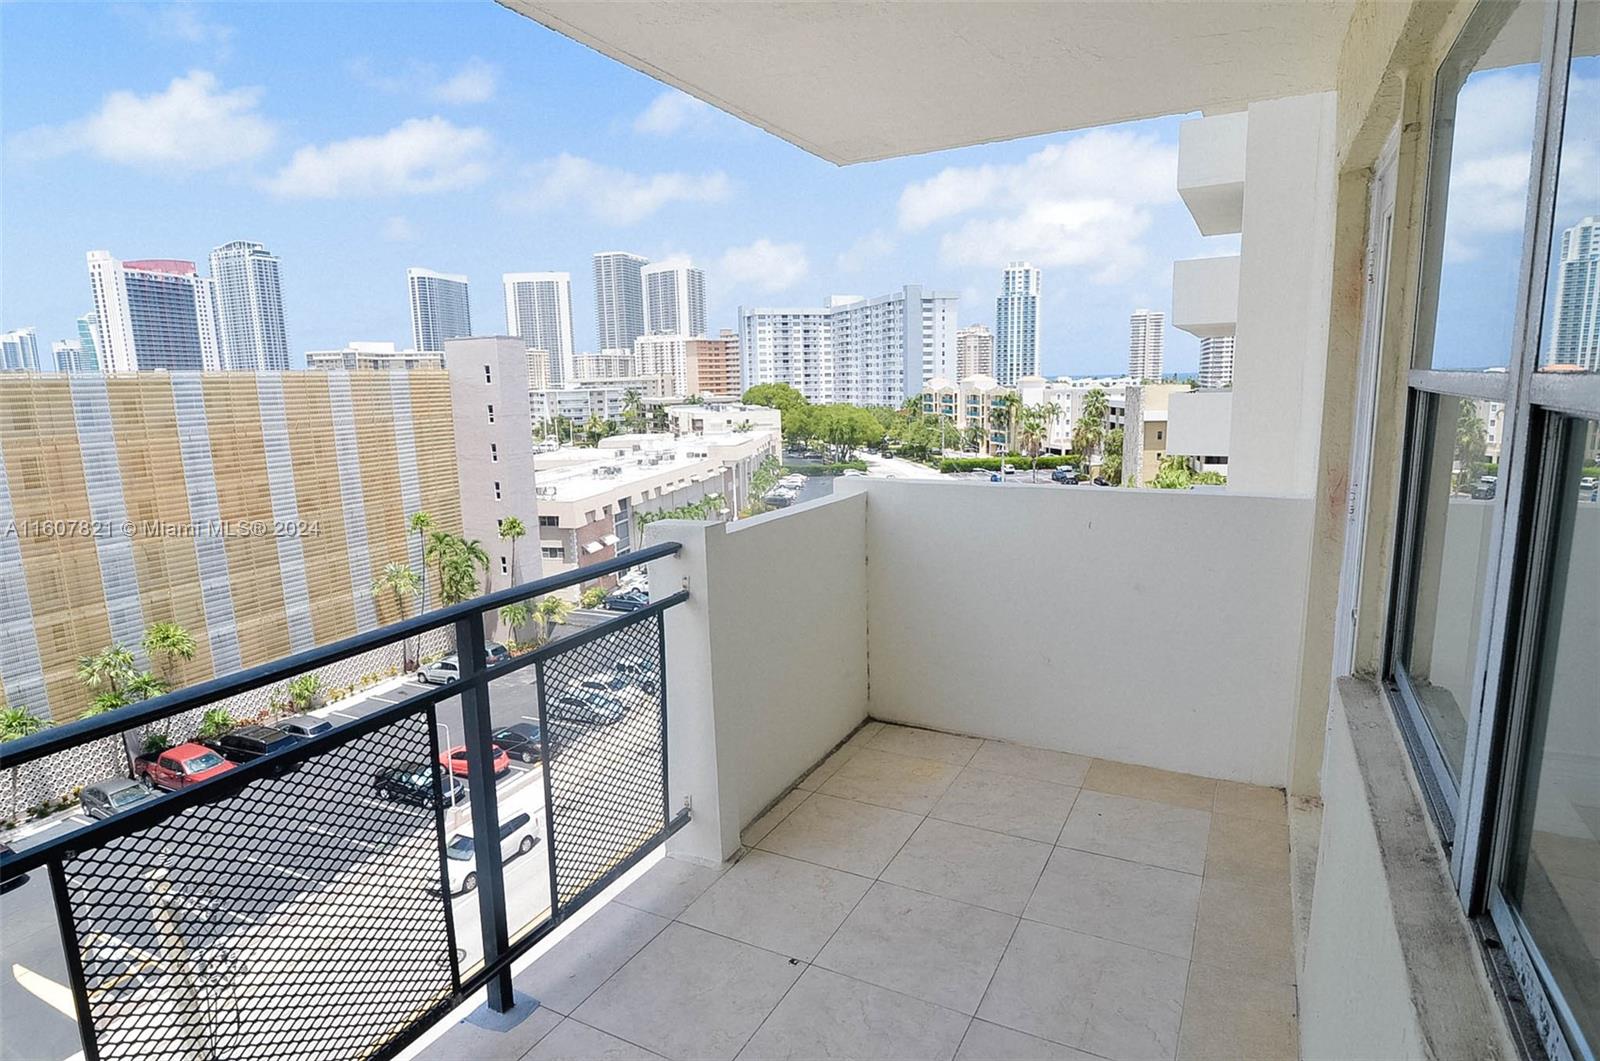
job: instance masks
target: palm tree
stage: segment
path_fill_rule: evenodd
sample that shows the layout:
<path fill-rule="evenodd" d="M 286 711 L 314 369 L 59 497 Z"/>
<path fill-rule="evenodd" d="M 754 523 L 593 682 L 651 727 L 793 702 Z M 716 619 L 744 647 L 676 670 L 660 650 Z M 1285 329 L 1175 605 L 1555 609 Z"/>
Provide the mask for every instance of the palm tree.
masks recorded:
<path fill-rule="evenodd" d="M 163 695 L 169 688 L 166 682 L 149 671 L 144 671 L 131 676 L 123 690 L 130 701 L 140 701 Z"/>
<path fill-rule="evenodd" d="M 421 585 L 422 611 L 428 611 L 428 598 L 426 574 L 426 567 L 428 556 L 428 539 L 435 526 L 434 518 L 427 511 L 418 511 L 408 519 L 408 528 L 411 533 L 417 534 L 423 553 L 423 567 Z"/>
<path fill-rule="evenodd" d="M 499 526 L 499 538 L 510 543 L 510 576 L 512 585 L 516 585 L 518 581 L 518 568 L 516 556 L 516 542 L 527 534 L 526 524 L 517 516 L 508 516 L 501 520 Z"/>
<path fill-rule="evenodd" d="M 604 438 L 610 429 L 610 424 L 596 413 L 592 413 L 584 425 L 583 432 L 587 439 L 587 444 L 592 447 L 597 447 L 600 440 Z"/>
<path fill-rule="evenodd" d="M 1036 482 L 1037 462 L 1039 453 L 1048 436 L 1050 425 L 1059 414 L 1061 408 L 1052 401 L 1034 405 L 1021 406 L 1018 420 L 1018 439 L 1023 449 L 1032 458 L 1031 479 Z"/>
<path fill-rule="evenodd" d="M 542 642 L 549 639 L 551 626 L 565 624 L 573 606 L 561 597 L 546 596 L 539 599 L 533 607 L 533 616 L 537 620 L 539 633 L 538 640 Z"/>
<path fill-rule="evenodd" d="M 27 736 L 47 727 L 49 722 L 40 718 L 22 706 L 13 706 L 0 710 L 0 742 L 13 740 Z M 9 816 L 13 819 L 20 817 L 19 769 L 14 767 L 10 770 L 11 778 L 11 811 Z"/>
<path fill-rule="evenodd" d="M 1020 395 L 1013 391 L 991 401 L 990 416 L 990 425 L 994 430 L 1006 432 L 1006 445 L 1010 446 L 1013 442 L 1015 421 L 1022 404 Z"/>
<path fill-rule="evenodd" d="M 434 564 L 436 577 L 438 581 L 441 600 L 444 594 L 443 582 L 445 561 L 453 553 L 458 537 L 448 532 L 441 530 L 430 530 L 424 545 L 424 570 L 430 561 Z M 426 577 L 424 577 L 423 602 L 423 610 L 427 611 L 427 600 Z"/>
<path fill-rule="evenodd" d="M 642 394 L 635 388 L 628 388 L 624 393 L 622 406 L 624 423 L 632 429 L 644 421 L 644 410 Z"/>
<path fill-rule="evenodd" d="M 131 652 L 119 643 L 115 643 L 95 655 L 80 657 L 77 670 L 77 678 L 90 690 L 100 690 L 114 694 L 122 692 L 136 674 L 136 662 Z"/>
<path fill-rule="evenodd" d="M 530 606 L 525 602 L 516 602 L 501 607 L 498 611 L 498 617 L 502 625 L 511 632 L 511 640 L 520 641 L 518 634 L 519 628 L 528 622 L 532 614 Z"/>
<path fill-rule="evenodd" d="M 174 673 L 179 660 L 188 661 L 194 657 L 198 647 L 194 638 L 181 624 L 167 621 L 155 623 L 146 630 L 141 643 L 147 653 L 161 660 L 162 679 L 170 687 L 176 684 Z"/>
<path fill-rule="evenodd" d="M 371 591 L 375 596 L 387 592 L 392 596 L 401 622 L 407 618 L 407 601 L 418 596 L 421 591 L 422 581 L 414 570 L 403 564 L 391 562 L 385 566 L 380 576 L 373 581 Z M 415 658 L 411 653 L 409 638 L 401 641 L 402 661 L 401 668 L 403 672 L 413 669 L 412 664 Z"/>
<path fill-rule="evenodd" d="M 1085 471 L 1089 470 L 1094 452 L 1100 446 L 1105 434 L 1105 423 L 1109 408 L 1105 392 L 1099 388 L 1092 388 L 1084 396 L 1078 417 L 1073 428 L 1073 447 L 1084 463 Z"/>

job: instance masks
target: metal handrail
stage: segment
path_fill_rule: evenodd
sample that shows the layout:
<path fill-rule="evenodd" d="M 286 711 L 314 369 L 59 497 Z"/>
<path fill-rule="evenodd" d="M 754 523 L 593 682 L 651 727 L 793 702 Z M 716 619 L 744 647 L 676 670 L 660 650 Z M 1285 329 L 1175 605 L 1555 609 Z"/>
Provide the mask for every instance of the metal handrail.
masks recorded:
<path fill-rule="evenodd" d="M 79 719 L 0 744 L 0 770 L 9 769 L 69 748 L 209 705 L 233 695 L 291 678 L 310 670 L 467 618 L 480 616 L 503 605 L 526 600 L 677 553 L 682 548 L 679 542 L 664 542 L 595 564 L 487 594 L 334 642 L 94 716 Z"/>

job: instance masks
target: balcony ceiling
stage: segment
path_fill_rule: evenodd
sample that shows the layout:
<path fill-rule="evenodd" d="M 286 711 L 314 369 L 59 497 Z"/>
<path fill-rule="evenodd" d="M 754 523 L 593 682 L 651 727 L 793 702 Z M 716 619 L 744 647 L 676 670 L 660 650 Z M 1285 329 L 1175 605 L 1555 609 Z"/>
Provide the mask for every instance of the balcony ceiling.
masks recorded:
<path fill-rule="evenodd" d="M 499 0 L 502 4 L 661 81 L 668 83 L 837 164 L 848 164 L 1175 113 L 1234 111 L 1251 101 L 1332 89 L 1338 52 L 1354 4 L 1348 0 L 1191 0 L 1029 3 L 1019 2 L 882 3 Z"/>

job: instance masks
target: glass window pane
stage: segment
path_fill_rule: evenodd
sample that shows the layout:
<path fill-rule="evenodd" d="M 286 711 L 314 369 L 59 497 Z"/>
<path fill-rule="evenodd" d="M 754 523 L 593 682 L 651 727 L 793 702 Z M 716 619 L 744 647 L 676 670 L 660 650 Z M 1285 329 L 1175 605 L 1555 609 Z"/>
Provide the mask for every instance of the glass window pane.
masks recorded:
<path fill-rule="evenodd" d="M 1536 108 L 1544 5 L 1490 2 L 1480 3 L 1439 71 L 1433 130 L 1434 161 L 1428 200 L 1428 262 L 1437 279 L 1421 315 L 1415 364 L 1419 368 L 1480 371 L 1509 365 L 1513 340 Z"/>
<path fill-rule="evenodd" d="M 1452 779 L 1459 783 L 1467 740 L 1469 711 L 1477 675 L 1476 660 L 1491 540 L 1490 532 L 1497 481 L 1487 457 L 1486 401 L 1433 394 L 1427 398 L 1432 414 L 1424 419 L 1427 436 L 1419 483 L 1419 527 L 1412 561 L 1409 633 L 1403 647 L 1402 670 Z"/>
<path fill-rule="evenodd" d="M 1600 54 L 1600 4 L 1578 4 L 1559 162 L 1557 193 L 1539 362 L 1540 372 L 1600 372 Z"/>
<path fill-rule="evenodd" d="M 1527 739 L 1523 752 L 1504 887 L 1507 900 L 1517 910 L 1576 1023 L 1567 1033 L 1585 1038 L 1591 1050 L 1600 1044 L 1600 479 L 1600 423 L 1574 419 L 1569 430 L 1555 501 L 1551 568 L 1539 644 L 1528 647 L 1537 654 Z M 1586 1055 L 1572 1042 L 1574 1057 Z"/>

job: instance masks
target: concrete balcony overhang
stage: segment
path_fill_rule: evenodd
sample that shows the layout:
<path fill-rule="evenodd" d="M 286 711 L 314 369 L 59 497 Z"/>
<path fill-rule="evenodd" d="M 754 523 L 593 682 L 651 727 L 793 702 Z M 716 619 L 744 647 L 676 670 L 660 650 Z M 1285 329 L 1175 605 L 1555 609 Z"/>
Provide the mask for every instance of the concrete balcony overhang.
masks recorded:
<path fill-rule="evenodd" d="M 1246 147 L 1248 119 L 1245 111 L 1184 121 L 1180 126 L 1178 189 L 1201 234 L 1207 236 L 1241 233 L 1243 222 Z"/>
<path fill-rule="evenodd" d="M 1172 301 L 1172 325 L 1200 338 L 1234 335 L 1238 317 L 1240 256 L 1226 256 L 1175 261 L 1173 268 Z"/>
<path fill-rule="evenodd" d="M 500 0 L 505 6 L 837 164 L 854 163 L 1197 110 L 1211 113 L 1237 110 L 1250 102 L 1333 89 L 1338 52 L 1355 5 L 1345 0 L 1262 2 L 941 4 L 580 2 Z"/>

